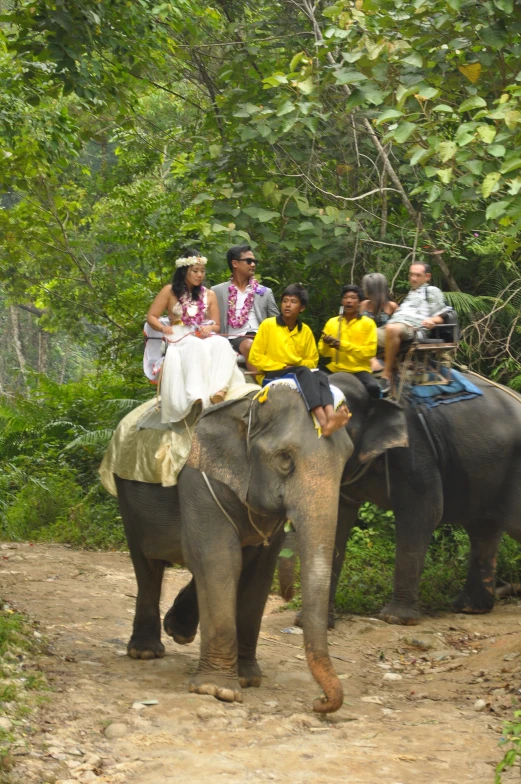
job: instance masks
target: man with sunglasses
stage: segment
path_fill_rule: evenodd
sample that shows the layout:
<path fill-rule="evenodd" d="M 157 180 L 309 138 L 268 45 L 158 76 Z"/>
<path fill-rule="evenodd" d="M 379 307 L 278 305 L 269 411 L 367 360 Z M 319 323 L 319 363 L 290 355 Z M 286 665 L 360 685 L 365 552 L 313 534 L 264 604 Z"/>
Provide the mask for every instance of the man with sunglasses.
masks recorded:
<path fill-rule="evenodd" d="M 249 245 L 237 245 L 227 251 L 227 262 L 231 272 L 231 280 L 217 285 L 212 288 L 217 297 L 220 315 L 221 333 L 227 336 L 234 350 L 245 358 L 248 370 L 256 370 L 247 362 L 252 343 L 260 325 L 266 318 L 279 315 L 279 313 L 272 290 L 259 284 L 254 277 L 257 261 Z"/>

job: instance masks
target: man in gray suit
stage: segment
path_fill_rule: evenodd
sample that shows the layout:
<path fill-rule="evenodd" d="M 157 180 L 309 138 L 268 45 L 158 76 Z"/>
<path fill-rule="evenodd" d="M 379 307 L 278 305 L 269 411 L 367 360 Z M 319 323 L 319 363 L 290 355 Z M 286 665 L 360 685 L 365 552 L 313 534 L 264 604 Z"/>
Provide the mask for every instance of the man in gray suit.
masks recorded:
<path fill-rule="evenodd" d="M 253 340 L 261 322 L 265 319 L 279 314 L 272 290 L 259 284 L 255 279 L 256 259 L 249 245 L 237 245 L 227 251 L 227 262 L 231 272 L 231 281 L 211 287 L 217 297 L 220 315 L 221 334 L 228 336 L 232 347 L 245 358 L 248 369 L 255 370 L 248 362 L 248 356 Z"/>

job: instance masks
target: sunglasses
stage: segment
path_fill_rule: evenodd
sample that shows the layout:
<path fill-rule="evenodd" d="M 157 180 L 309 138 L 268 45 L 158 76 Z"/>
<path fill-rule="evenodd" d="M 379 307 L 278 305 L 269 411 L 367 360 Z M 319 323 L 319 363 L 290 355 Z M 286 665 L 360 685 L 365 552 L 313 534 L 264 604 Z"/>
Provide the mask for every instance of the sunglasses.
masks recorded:
<path fill-rule="evenodd" d="M 249 258 L 247 259 L 241 259 L 238 261 L 242 261 L 248 264 L 249 265 L 258 263 L 258 260 L 256 259 Z"/>

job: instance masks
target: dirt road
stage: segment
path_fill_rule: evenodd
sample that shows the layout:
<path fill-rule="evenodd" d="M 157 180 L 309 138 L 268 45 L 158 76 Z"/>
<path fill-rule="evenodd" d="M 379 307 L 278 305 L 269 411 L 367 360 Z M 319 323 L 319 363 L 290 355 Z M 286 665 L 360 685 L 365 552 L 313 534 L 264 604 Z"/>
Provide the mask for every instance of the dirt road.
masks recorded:
<path fill-rule="evenodd" d="M 310 704 L 319 691 L 307 670 L 302 651 L 302 635 L 281 631 L 292 626 L 293 613 L 279 611 L 280 599 L 270 598 L 262 628 L 258 657 L 265 677 L 261 688 L 245 690 L 243 705 L 229 705 L 187 692 L 188 680 L 197 663 L 198 641 L 182 648 L 166 637 L 167 656 L 162 660 L 135 662 L 124 655 L 133 616 L 135 585 L 130 559 L 125 554 L 76 551 L 57 545 L 1 544 L 0 549 L 0 595 L 36 621 L 49 642 L 49 652 L 37 660 L 53 690 L 50 701 L 19 729 L 26 735 L 15 754 L 14 780 L 24 784 L 36 782 L 104 782 L 108 784 L 214 784 L 247 782 L 385 784 L 493 782 L 494 767 L 502 756 L 497 746 L 504 717 L 511 718 L 521 685 L 521 604 L 503 604 L 489 616 L 446 615 L 409 628 L 388 626 L 371 618 L 343 618 L 329 637 L 333 660 L 345 688 L 345 704 L 338 713 L 323 719 L 311 713 Z M 189 576 L 185 570 L 169 569 L 165 578 L 163 612 Z M 504 781 L 519 780 L 517 772 Z"/>

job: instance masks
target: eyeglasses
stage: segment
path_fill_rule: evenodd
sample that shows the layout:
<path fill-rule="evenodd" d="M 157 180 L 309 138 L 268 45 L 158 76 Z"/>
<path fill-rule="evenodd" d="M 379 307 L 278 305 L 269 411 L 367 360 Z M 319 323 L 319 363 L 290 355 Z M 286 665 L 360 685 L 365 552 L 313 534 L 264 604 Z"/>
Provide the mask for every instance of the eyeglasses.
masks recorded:
<path fill-rule="evenodd" d="M 258 263 L 258 260 L 250 258 L 246 259 L 239 259 L 239 261 L 242 261 L 248 264 L 249 265 Z"/>

